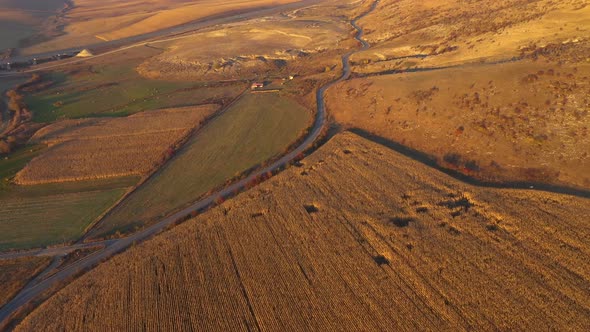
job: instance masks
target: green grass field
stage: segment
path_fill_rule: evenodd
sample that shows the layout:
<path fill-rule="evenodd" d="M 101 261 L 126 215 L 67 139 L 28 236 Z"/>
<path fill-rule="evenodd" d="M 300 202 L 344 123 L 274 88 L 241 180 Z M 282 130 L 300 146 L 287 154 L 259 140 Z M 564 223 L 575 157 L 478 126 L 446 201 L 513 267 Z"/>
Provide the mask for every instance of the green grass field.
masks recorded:
<path fill-rule="evenodd" d="M 27 146 L 17 150 L 9 155 L 0 159 L 0 198 L 8 191 L 11 186 L 10 181 L 12 177 L 26 165 L 29 161 L 40 153 L 44 148 L 44 146 Z"/>
<path fill-rule="evenodd" d="M 65 118 L 77 118 L 111 116 L 125 116 L 142 111 L 173 107 L 201 104 L 235 96 L 244 88 L 243 84 L 215 87 L 206 87 L 201 84 L 192 82 L 152 80 L 141 77 L 133 68 L 136 63 L 132 61 L 131 63 L 115 64 L 107 66 L 100 65 L 83 67 L 75 72 L 57 72 L 45 75 L 43 80 L 54 82 L 49 88 L 26 96 L 25 101 L 27 105 L 34 113 L 34 122 L 50 122 Z"/>
<path fill-rule="evenodd" d="M 52 245 L 75 240 L 82 236 L 86 227 L 103 212 L 120 198 L 126 189 L 117 189 L 54 195 L 48 196 L 3 198 L 0 202 L 0 251 L 11 249 L 24 249 Z"/>
<path fill-rule="evenodd" d="M 50 122 L 65 118 L 77 118 L 107 116 L 124 116 L 144 110 L 158 108 L 158 97 L 172 92 L 179 89 L 190 87 L 189 83 L 148 80 L 141 77 L 128 65 L 103 67 L 92 68 L 93 72 L 86 72 L 75 74 L 53 73 L 45 76 L 43 80 L 54 81 L 53 86 L 40 92 L 29 95 L 25 98 L 26 105 L 34 112 L 34 122 Z"/>
<path fill-rule="evenodd" d="M 155 176 L 149 180 L 112 212 L 104 221 L 98 230 L 99 236 L 107 236 L 117 231 L 126 232 L 150 222 L 178 208 L 188 205 L 210 190 L 221 185 L 233 176 L 284 152 L 286 148 L 298 138 L 307 127 L 311 119 L 311 114 L 299 104 L 276 93 L 247 94 L 223 114 L 213 120 L 186 144 L 177 157 L 172 160 Z"/>
<path fill-rule="evenodd" d="M 25 249 L 44 246 L 74 240 L 80 237 L 86 227 L 123 195 L 126 190 L 138 182 L 139 177 L 123 177 L 114 179 L 29 186 L 18 186 L 11 183 L 10 179 L 30 160 L 43 151 L 44 146 L 28 146 L 18 150 L 9 156 L 0 160 L 0 251 L 11 249 Z"/>

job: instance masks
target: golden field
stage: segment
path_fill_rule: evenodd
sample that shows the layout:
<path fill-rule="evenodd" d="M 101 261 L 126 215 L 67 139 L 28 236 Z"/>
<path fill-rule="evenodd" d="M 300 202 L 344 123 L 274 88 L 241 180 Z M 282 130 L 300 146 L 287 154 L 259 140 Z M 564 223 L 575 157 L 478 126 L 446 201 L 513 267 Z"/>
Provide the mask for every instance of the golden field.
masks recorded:
<path fill-rule="evenodd" d="M 95 44 L 100 42 L 120 39 L 154 32 L 160 30 L 177 26 L 210 17 L 231 14 L 264 7 L 294 2 L 297 0 L 233 0 L 220 2 L 213 0 L 151 0 L 145 1 L 135 0 L 122 2 L 117 0 L 77 0 L 73 9 L 68 12 L 63 35 L 48 41 L 35 45 L 24 50 L 24 52 L 32 54 L 72 47 L 74 45 Z"/>
<path fill-rule="evenodd" d="M 15 175 L 14 182 L 21 185 L 28 185 L 57 182 L 76 181 L 136 175 L 144 175 L 160 164 L 170 149 L 174 150 L 176 144 L 190 132 L 199 126 L 218 109 L 217 105 L 206 105 L 201 106 L 143 112 L 122 118 L 102 118 L 61 121 L 39 130 L 31 140 L 31 142 L 48 145 L 49 149 L 29 162 L 26 167 Z"/>
<path fill-rule="evenodd" d="M 590 212 L 589 199 L 543 192 L 483 188 L 467 185 L 374 143 L 350 133 L 339 134 L 302 162 L 268 181 L 204 214 L 117 256 L 76 280 L 41 305 L 20 323 L 16 330 L 174 330 L 196 328 L 210 330 L 436 330 L 587 330 L 590 326 L 590 276 L 587 216 Z"/>

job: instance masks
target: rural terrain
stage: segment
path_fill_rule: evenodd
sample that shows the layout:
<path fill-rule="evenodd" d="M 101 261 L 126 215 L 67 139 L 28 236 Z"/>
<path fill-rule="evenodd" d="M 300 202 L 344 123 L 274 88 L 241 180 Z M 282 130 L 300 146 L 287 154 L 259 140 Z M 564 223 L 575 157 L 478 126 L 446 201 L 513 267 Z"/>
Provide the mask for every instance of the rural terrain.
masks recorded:
<path fill-rule="evenodd" d="M 210 330 L 590 330 L 590 218 L 590 79 L 590 3 L 583 0 L 424 0 L 240 0 L 56 1 L 41 2 L 0 0 L 0 24 L 22 31 L 2 40 L 0 66 L 0 235 L 0 330 L 177 330 L 198 327 Z"/>
<path fill-rule="evenodd" d="M 588 199 L 525 190 L 485 189 L 467 185 L 384 147 L 351 133 L 344 133 L 336 136 L 307 159 L 265 183 L 180 226 L 111 259 L 72 283 L 39 307 L 18 326 L 17 330 L 132 330 L 189 329 L 198 325 L 207 330 L 282 330 L 287 328 L 307 330 L 428 330 L 432 329 L 517 330 L 587 330 L 590 326 L 590 297 Z"/>
<path fill-rule="evenodd" d="M 363 22 L 367 30 L 366 38 L 373 46 L 369 50 L 353 55 L 353 79 L 342 83 L 328 92 L 328 106 L 336 122 L 343 127 L 365 132 L 426 155 L 441 166 L 484 181 L 544 183 L 590 189 L 590 137 L 587 132 L 590 125 L 590 56 L 590 4 L 586 1 L 406 1 L 383 1 L 372 19 Z"/>

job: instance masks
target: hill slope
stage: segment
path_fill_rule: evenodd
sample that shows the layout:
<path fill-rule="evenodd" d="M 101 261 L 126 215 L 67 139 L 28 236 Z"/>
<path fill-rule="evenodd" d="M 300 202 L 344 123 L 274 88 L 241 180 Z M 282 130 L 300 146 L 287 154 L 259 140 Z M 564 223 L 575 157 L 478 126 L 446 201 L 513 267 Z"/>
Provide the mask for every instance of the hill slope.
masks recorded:
<path fill-rule="evenodd" d="M 286 329 L 341 330 L 406 330 L 447 329 L 587 330 L 590 326 L 590 227 L 586 216 L 590 215 L 590 205 L 587 199 L 531 191 L 486 189 L 469 186 L 376 144 L 349 133 L 337 136 L 298 166 L 286 171 L 267 182 L 208 212 L 112 259 L 77 280 L 52 297 L 24 320 L 16 330 L 102 330 L 111 329 L 176 330 L 197 327 L 204 330 L 282 330 Z"/>

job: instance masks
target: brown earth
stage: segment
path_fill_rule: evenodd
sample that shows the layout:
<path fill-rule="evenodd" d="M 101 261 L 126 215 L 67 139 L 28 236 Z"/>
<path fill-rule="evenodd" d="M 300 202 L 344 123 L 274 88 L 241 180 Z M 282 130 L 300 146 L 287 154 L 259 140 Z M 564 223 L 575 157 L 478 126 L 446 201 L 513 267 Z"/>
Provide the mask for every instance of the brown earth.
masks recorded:
<path fill-rule="evenodd" d="M 29 142 L 50 146 L 45 152 L 28 163 L 26 167 L 15 176 L 14 182 L 23 185 L 108 178 L 133 175 L 144 175 L 162 162 L 168 154 L 173 154 L 177 143 L 193 130 L 198 127 L 219 108 L 216 104 L 201 106 L 143 112 L 123 118 L 100 118 L 76 120 L 68 120 L 57 122 L 38 131 Z"/>
<path fill-rule="evenodd" d="M 35 310 L 17 327 L 18 331 L 41 330 L 93 330 L 116 329 L 173 330 L 197 328 L 208 330 L 408 330 L 588 330 L 590 326 L 590 228 L 587 222 L 590 206 L 588 199 L 543 192 L 481 188 L 468 185 L 351 133 L 344 133 L 335 137 L 296 167 L 196 218 L 111 259 L 67 286 Z"/>

